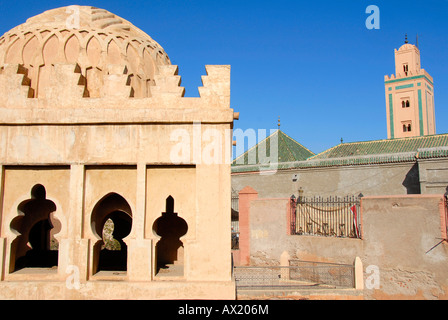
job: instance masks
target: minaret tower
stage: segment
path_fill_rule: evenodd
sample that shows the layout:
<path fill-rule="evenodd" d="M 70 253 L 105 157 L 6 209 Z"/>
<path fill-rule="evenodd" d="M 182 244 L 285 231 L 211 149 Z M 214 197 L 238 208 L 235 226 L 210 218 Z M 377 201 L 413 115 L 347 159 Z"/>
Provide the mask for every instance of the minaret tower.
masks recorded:
<path fill-rule="evenodd" d="M 389 139 L 407 137 L 430 135 L 435 134 L 435 119 L 433 78 L 423 69 L 421 69 L 419 48 L 415 45 L 409 44 L 406 35 L 405 44 L 398 49 L 395 49 L 395 75 L 385 76 L 386 109 L 387 119 L 387 131 Z"/>

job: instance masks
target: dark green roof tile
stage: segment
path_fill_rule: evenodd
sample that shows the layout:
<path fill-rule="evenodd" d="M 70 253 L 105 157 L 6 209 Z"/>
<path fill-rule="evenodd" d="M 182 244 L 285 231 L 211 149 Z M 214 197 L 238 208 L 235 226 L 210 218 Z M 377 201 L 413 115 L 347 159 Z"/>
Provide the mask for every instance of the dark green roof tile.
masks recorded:
<path fill-rule="evenodd" d="M 418 159 L 426 159 L 448 157 L 448 134 L 444 134 L 416 137 L 358 142 L 346 143 L 342 143 L 318 154 L 314 155 L 308 150 L 280 131 L 279 132 L 279 161 L 275 168 L 280 169 L 324 167 L 337 166 L 360 165 L 366 165 L 415 161 Z M 265 170 L 265 167 L 257 162 L 256 164 L 247 164 L 246 161 L 244 165 L 232 165 L 232 172 L 254 172 Z M 253 148 L 252 152 L 256 152 L 257 146 Z M 296 147 L 288 148 L 289 144 Z"/>
<path fill-rule="evenodd" d="M 232 164 L 233 166 L 248 165 L 259 165 L 265 162 L 259 159 L 259 154 L 270 157 L 270 153 L 271 139 L 278 139 L 278 163 L 307 160 L 306 159 L 314 155 L 315 154 L 302 145 L 279 130 L 277 131 L 235 159 Z M 255 158 L 255 162 L 251 160 Z"/>
<path fill-rule="evenodd" d="M 448 146 L 448 134 L 442 134 L 440 135 L 435 135 L 415 137 L 395 139 L 379 140 L 348 143 L 342 143 L 310 158 L 309 160 L 324 159 L 349 157 L 358 156 L 384 154 L 402 153 L 411 152 L 417 152 L 418 149 L 425 148 L 441 147 Z"/>

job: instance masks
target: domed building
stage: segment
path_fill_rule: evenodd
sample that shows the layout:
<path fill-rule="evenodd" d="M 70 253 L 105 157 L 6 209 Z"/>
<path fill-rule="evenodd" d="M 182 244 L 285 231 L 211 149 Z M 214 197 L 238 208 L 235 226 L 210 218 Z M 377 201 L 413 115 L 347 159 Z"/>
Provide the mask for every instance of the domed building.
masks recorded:
<path fill-rule="evenodd" d="M 105 10 L 91 7 L 73 7 L 54 9 L 27 20 L 27 22 L 14 28 L 5 34 L 0 40 L 0 61 L 5 64 L 20 64 L 25 68 L 30 82 L 29 97 L 44 98 L 50 94 L 49 90 L 54 72 L 53 67 L 58 64 L 77 64 L 77 72 L 83 75 L 83 97 L 106 97 L 114 93 L 110 86 L 108 76 L 115 75 L 126 75 L 128 82 L 128 87 L 126 91 L 121 93 L 124 97 L 134 97 L 143 98 L 151 96 L 150 86 L 154 86 L 155 75 L 158 71 L 158 67 L 171 64 L 168 57 L 161 46 L 145 33 L 125 20 Z"/>
<path fill-rule="evenodd" d="M 0 194 L 1 199 L 0 260 L 0 297 L 18 299 L 234 299 L 235 286 L 231 276 L 230 207 L 230 154 L 233 123 L 237 116 L 230 107 L 230 66 L 208 65 L 197 97 L 185 98 L 178 70 L 160 45 L 144 32 L 125 20 L 105 10 L 86 6 L 69 6 L 44 12 L 5 33 L 0 39 Z"/>

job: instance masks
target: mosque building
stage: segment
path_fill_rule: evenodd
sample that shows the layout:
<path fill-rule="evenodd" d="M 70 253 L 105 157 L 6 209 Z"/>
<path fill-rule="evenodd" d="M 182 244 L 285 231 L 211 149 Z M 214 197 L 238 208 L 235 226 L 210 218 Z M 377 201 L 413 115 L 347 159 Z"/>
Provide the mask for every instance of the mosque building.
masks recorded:
<path fill-rule="evenodd" d="M 361 193 L 365 195 L 445 193 L 448 186 L 447 160 L 448 154 L 448 134 L 436 134 L 434 98 L 434 81 L 427 71 L 421 68 L 419 47 L 408 43 L 407 36 L 405 42 L 395 53 L 395 75 L 385 76 L 387 139 L 370 141 L 344 142 L 318 154 L 314 153 L 279 130 L 235 159 L 232 165 L 232 187 L 235 193 L 247 186 L 257 190 L 262 197 L 289 197 L 302 189 L 305 195 L 357 195 Z M 278 141 L 277 161 L 268 165 L 261 160 L 268 158 L 262 156 L 270 147 L 263 147 L 274 141 Z"/>
<path fill-rule="evenodd" d="M 243 288 L 239 290 L 238 283 L 244 280 L 246 286 L 253 290 L 259 285 L 263 267 L 280 265 L 279 270 L 287 270 L 286 279 L 307 279 L 310 287 L 295 291 L 280 281 L 276 284 L 304 299 L 367 299 L 383 300 L 392 299 L 447 299 L 448 286 L 446 264 L 448 260 L 447 240 L 448 228 L 448 133 L 435 134 L 434 79 L 421 67 L 419 48 L 406 42 L 395 53 L 396 73 L 385 77 L 387 139 L 341 143 L 317 155 L 279 129 L 235 159 L 232 165 L 232 224 L 236 240 L 233 247 L 238 294 L 244 294 Z M 244 271 L 247 266 L 260 270 L 256 284 L 246 277 Z M 373 268 L 377 271 L 377 286 L 370 282 Z M 326 286 L 333 288 L 328 293 L 321 289 Z"/>

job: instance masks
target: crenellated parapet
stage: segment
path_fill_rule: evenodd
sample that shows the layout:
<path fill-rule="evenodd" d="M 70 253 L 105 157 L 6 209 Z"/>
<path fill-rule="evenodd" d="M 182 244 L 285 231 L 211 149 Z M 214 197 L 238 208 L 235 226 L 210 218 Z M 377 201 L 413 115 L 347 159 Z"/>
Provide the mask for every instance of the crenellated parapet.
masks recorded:
<path fill-rule="evenodd" d="M 206 123 L 230 123 L 238 117 L 230 107 L 230 65 L 206 65 L 198 97 L 185 97 L 185 88 L 181 86 L 181 79 L 178 66 L 172 64 L 161 46 L 145 33 L 127 21 L 105 10 L 91 7 L 75 6 L 51 10 L 31 19 L 0 36 L 0 114 L 0 124 L 86 124 L 151 123 L 191 123 L 199 121 Z M 66 21 L 72 22 L 75 13 L 79 13 L 79 26 L 69 27 Z"/>
<path fill-rule="evenodd" d="M 31 81 L 28 77 L 28 69 L 19 64 L 5 64 L 0 70 L 0 90 L 3 94 L 0 94 L 0 103 L 3 105 L 16 105 L 25 104 L 26 100 L 27 99 L 33 96 L 33 90 L 30 86 Z"/>
<path fill-rule="evenodd" d="M 170 103 L 174 109 L 230 109 L 230 65 L 208 65 L 199 90 L 200 98 L 185 98 L 185 89 L 181 84 L 178 66 L 172 64 L 162 47 L 148 35 L 127 21 L 105 10 L 86 6 L 71 6 L 47 11 L 6 32 L 0 39 L 0 118 L 2 122 L 33 121 L 29 115 L 41 114 L 39 122 L 45 117 L 40 113 L 50 113 L 57 114 L 59 109 L 72 110 L 69 116 L 61 117 L 67 119 L 71 117 L 74 122 L 84 120 L 93 112 L 92 119 L 98 119 L 100 110 L 123 109 L 158 109 L 165 103 Z M 11 109 L 28 110 L 28 117 L 13 116 Z M 104 114 L 103 121 L 107 122 L 113 120 Z M 128 112 L 119 118 L 125 118 Z M 8 107 L 9 111 L 1 110 Z"/>
<path fill-rule="evenodd" d="M 226 65 L 207 65 L 206 68 L 207 75 L 202 77 L 203 86 L 199 87 L 199 91 L 201 98 L 205 100 L 212 106 L 218 108 L 228 108 L 230 105 L 230 66 Z"/>
<path fill-rule="evenodd" d="M 155 86 L 151 86 L 151 96 L 159 98 L 160 97 L 184 97 L 185 92 L 184 88 L 180 86 L 181 82 L 181 78 L 178 74 L 178 66 L 172 65 L 167 65 L 159 67 L 159 73 L 155 75 Z"/>
<path fill-rule="evenodd" d="M 75 99 L 86 96 L 86 79 L 81 73 L 81 67 L 77 64 L 56 64 L 51 68 L 50 77 L 52 80 L 46 88 L 45 93 L 45 98 L 47 99 L 58 100 L 60 105 L 69 99 Z M 64 94 L 60 95 L 62 91 Z"/>
<path fill-rule="evenodd" d="M 384 80 L 385 82 L 398 79 L 401 79 L 413 77 L 424 76 L 428 78 L 432 83 L 433 81 L 433 79 L 431 75 L 424 69 L 420 69 L 416 71 L 409 70 L 406 75 L 404 72 L 399 72 L 395 75 L 396 74 L 386 75 L 384 76 Z"/>
<path fill-rule="evenodd" d="M 31 85 L 32 81 L 28 76 L 28 69 L 19 64 L 9 64 L 4 66 L 0 73 L 0 89 L 3 93 L 0 97 L 0 124 L 33 124 L 58 123 L 62 124 L 127 123 L 162 123 L 166 122 L 177 123 L 191 123 L 199 121 L 210 123 L 230 123 L 239 117 L 230 106 L 230 66 L 212 65 L 206 66 L 207 75 L 202 77 L 203 86 L 198 88 L 201 97 L 185 97 L 185 88 L 181 86 L 181 78 L 178 74 L 178 67 L 174 65 L 161 66 L 150 89 L 150 97 L 143 98 L 135 97 L 135 93 L 132 80 L 136 75 L 131 73 L 126 65 L 112 64 L 107 66 L 105 74 L 98 73 L 96 79 L 98 87 L 88 86 L 89 78 L 84 75 L 80 66 L 76 63 L 67 64 L 59 63 L 51 66 L 48 71 L 46 89 L 42 90 L 40 96 L 36 98 Z M 92 98 L 89 88 L 103 92 L 100 97 Z"/>
<path fill-rule="evenodd" d="M 107 73 L 103 77 L 103 86 L 102 94 L 101 98 L 122 99 L 133 97 L 134 91 L 130 84 L 131 84 L 131 80 L 132 74 L 130 76 L 128 69 L 126 65 L 117 65 L 109 64 L 107 67 Z"/>

